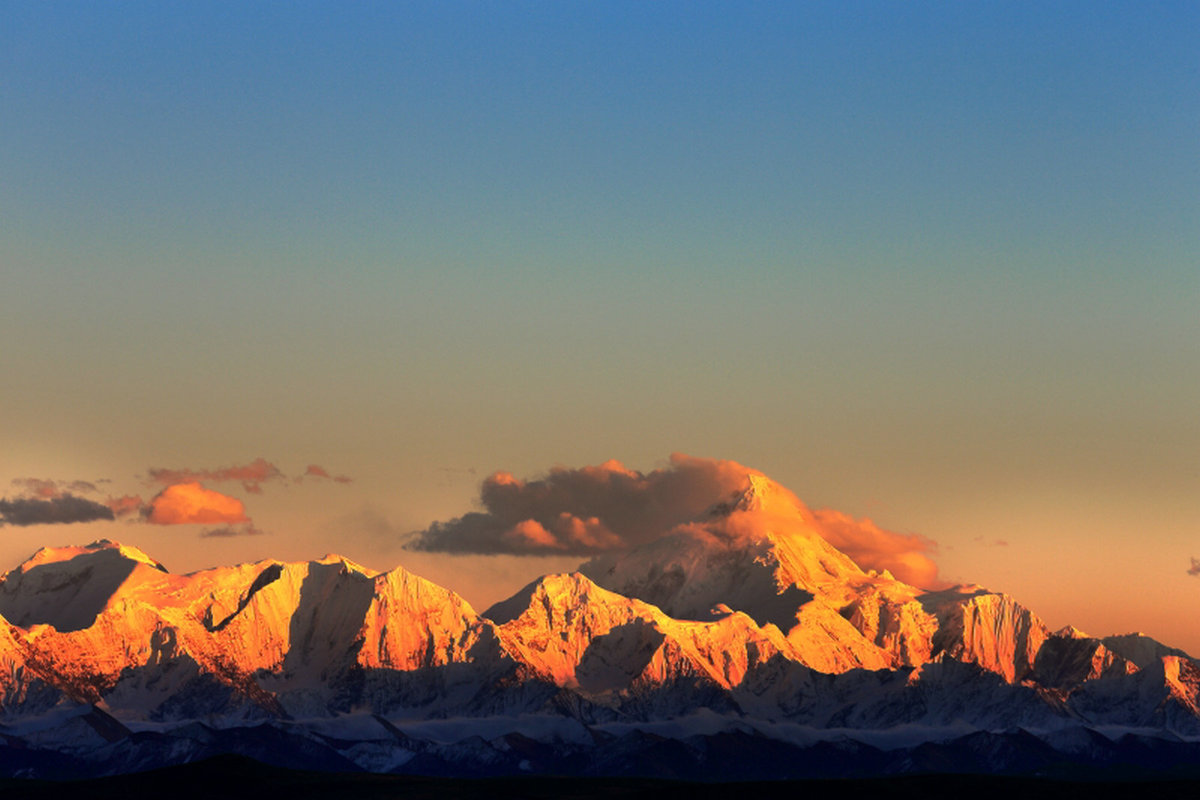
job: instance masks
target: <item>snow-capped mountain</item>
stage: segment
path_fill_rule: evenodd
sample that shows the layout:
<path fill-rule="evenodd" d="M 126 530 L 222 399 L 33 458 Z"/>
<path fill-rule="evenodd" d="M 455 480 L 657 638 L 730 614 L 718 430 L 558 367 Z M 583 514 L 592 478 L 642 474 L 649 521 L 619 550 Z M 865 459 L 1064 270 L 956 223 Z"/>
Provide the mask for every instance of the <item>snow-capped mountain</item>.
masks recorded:
<path fill-rule="evenodd" d="M 822 538 L 817 521 L 790 492 L 764 476 L 749 475 L 747 489 L 734 499 L 715 506 L 708 520 L 679 529 L 630 552 L 597 558 L 580 569 L 603 587 L 653 603 L 678 617 L 706 619 L 726 608 L 745 611 L 760 624 L 777 626 L 794 646 L 797 660 L 820 671 L 841 673 L 854 668 L 879 669 L 914 666 L 942 657 L 979 664 L 1011 681 L 1027 675 L 1047 630 L 1038 617 L 1006 596 L 967 586 L 932 592 L 898 581 L 888 573 L 866 572 Z"/>
<path fill-rule="evenodd" d="M 116 772 L 190 760 L 208 753 L 234 751 L 289 765 L 294 761 L 334 769 L 487 774 L 533 770 L 600 773 L 665 772 L 653 764 L 691 764 L 694 774 L 710 774 L 716 761 L 749 747 L 746 778 L 822 773 L 838 760 L 816 755 L 835 741 L 869 774 L 925 769 L 929 747 L 940 747 L 988 770 L 1025 769 L 1029 763 L 1080 763 L 1126 749 L 1128 736 L 1167 742 L 1182 761 L 1200 754 L 1200 667 L 1184 653 L 1139 635 L 1092 637 L 1072 628 L 1053 632 L 1014 599 L 974 586 L 918 588 L 883 572 L 866 571 L 824 539 L 820 522 L 790 492 L 760 475 L 748 475 L 745 491 L 717 501 L 708 514 L 631 550 L 591 560 L 577 573 L 545 576 L 479 615 L 462 597 L 399 568 L 380 574 L 336 556 L 298 563 L 263 561 L 175 576 L 138 549 L 102 540 L 87 546 L 43 549 L 0 579 L 0 770 L 23 774 Z M 1036 758 L 1022 737 L 1036 739 Z"/>

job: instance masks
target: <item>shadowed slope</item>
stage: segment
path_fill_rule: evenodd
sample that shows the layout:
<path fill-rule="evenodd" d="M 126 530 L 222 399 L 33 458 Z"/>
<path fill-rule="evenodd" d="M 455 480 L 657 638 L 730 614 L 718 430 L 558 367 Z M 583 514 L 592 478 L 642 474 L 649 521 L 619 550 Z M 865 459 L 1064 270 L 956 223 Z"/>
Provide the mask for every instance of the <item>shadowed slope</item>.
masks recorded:
<path fill-rule="evenodd" d="M 103 540 L 84 547 L 44 548 L 0 579 L 0 615 L 17 625 L 49 624 L 61 631 L 77 631 L 88 627 L 128 583 L 137 583 L 158 577 L 167 572 L 163 566 L 135 548 L 122 546 Z"/>

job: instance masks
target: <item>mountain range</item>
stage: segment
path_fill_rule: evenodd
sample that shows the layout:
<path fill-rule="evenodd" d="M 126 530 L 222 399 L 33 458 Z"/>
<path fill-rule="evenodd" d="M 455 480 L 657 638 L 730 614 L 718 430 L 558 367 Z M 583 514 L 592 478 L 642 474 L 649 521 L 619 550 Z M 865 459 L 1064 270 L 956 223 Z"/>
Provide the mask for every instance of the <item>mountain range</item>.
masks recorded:
<path fill-rule="evenodd" d="M 177 575 L 138 549 L 108 541 L 41 550 L 0 579 L 0 768 L 8 776 L 88 776 L 136 771 L 232 752 L 282 766 L 438 775 L 588 774 L 730 779 L 883 775 L 914 772 L 1040 773 L 1118 767 L 1139 770 L 1185 769 L 1200 758 L 1200 664 L 1185 653 L 1139 634 L 1093 637 L 1071 627 L 1053 631 L 1014 598 L 973 585 L 921 588 L 861 567 L 822 537 L 820 526 L 788 490 L 760 475 L 749 474 L 743 491 L 719 500 L 701 517 L 635 548 L 595 557 L 574 573 L 547 575 L 481 613 L 459 596 L 399 567 L 380 574 L 337 555 L 300 563 L 264 561 Z"/>

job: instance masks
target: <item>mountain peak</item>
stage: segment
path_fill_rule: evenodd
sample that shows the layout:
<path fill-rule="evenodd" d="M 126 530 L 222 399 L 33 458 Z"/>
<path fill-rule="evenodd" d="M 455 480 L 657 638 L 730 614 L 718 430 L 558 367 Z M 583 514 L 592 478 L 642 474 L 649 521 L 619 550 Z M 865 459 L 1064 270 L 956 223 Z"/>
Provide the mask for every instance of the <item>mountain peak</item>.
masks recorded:
<path fill-rule="evenodd" d="M 599 586 L 581 572 L 550 574 L 543 576 L 528 584 L 511 597 L 496 603 L 481 615 L 497 624 L 503 625 L 521 616 L 535 602 L 546 609 L 556 608 L 564 614 L 568 609 L 581 608 L 589 603 L 620 601 L 627 604 L 640 602 L 616 594 Z"/>
<path fill-rule="evenodd" d="M 763 510 L 769 506 L 775 494 L 776 485 L 764 475 L 751 473 L 746 476 L 748 484 L 735 506 L 737 510 L 750 511 Z"/>
<path fill-rule="evenodd" d="M 353 561 L 343 556 L 333 553 L 329 553 L 314 562 L 315 563 L 325 565 L 337 564 L 340 563 L 350 571 L 359 573 L 367 577 L 376 577 L 379 573 Z"/>
<path fill-rule="evenodd" d="M 1053 636 L 1068 639 L 1089 639 L 1094 638 L 1085 632 L 1069 624 L 1052 633 Z"/>
<path fill-rule="evenodd" d="M 40 549 L 22 564 L 0 578 L 0 615 L 16 625 L 48 624 L 60 631 L 73 631 L 89 627 L 101 612 L 121 592 L 127 592 L 131 586 L 148 580 L 155 581 L 168 570 L 139 549 L 107 540 L 99 540 L 87 545 Z"/>
<path fill-rule="evenodd" d="M 806 509 L 793 493 L 762 473 L 747 472 L 745 487 L 731 496 L 728 500 L 717 503 L 708 511 L 711 517 L 727 517 L 736 512 L 762 512 L 767 513 L 805 516 Z"/>
<path fill-rule="evenodd" d="M 25 573 L 36 567 L 50 564 L 67 562 L 79 558 L 101 553 L 112 552 L 118 557 L 150 566 L 165 573 L 169 570 L 138 548 L 102 538 L 87 545 L 39 548 L 35 553 L 14 569 L 13 573 Z"/>

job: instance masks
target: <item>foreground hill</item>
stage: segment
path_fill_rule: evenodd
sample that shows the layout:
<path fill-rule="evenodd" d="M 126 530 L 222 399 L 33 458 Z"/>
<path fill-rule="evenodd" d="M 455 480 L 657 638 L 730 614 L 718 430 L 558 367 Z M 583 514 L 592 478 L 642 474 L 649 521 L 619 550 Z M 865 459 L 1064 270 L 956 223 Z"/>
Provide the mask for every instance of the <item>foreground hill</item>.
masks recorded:
<path fill-rule="evenodd" d="M 399 568 L 380 574 L 337 556 L 296 563 L 264 561 L 175 576 L 138 549 L 102 540 L 87 546 L 43 549 L 0 579 L 0 772 L 21 776 L 118 774 L 235 752 L 282 766 L 331 770 L 484 775 L 539 773 L 748 779 L 890 774 L 931 771 L 1014 772 L 1121 764 L 1158 770 L 1194 762 L 1200 753 L 1200 666 L 1183 652 L 1138 635 L 1093 637 L 1069 627 L 1052 633 L 1034 613 L 1007 596 L 974 586 L 918 587 L 861 567 L 823 538 L 820 524 L 791 493 L 760 475 L 748 475 L 745 490 L 715 503 L 704 516 L 638 547 L 589 561 L 578 573 L 545 576 L 480 615 L 456 594 Z"/>

